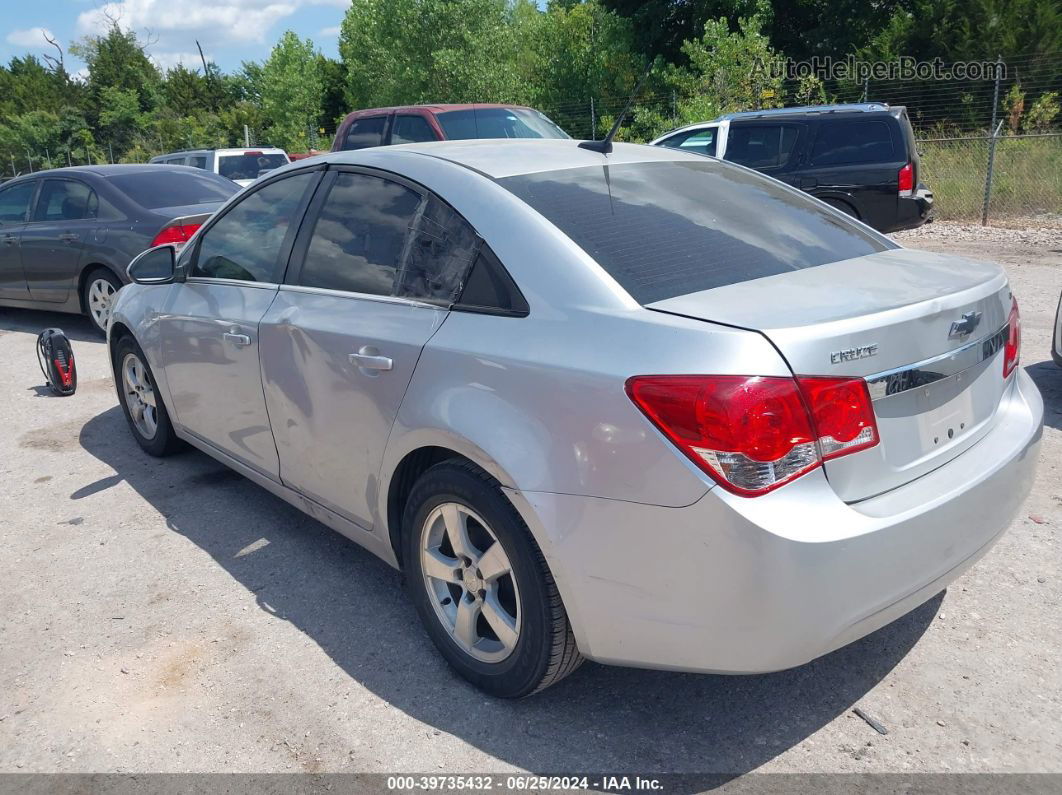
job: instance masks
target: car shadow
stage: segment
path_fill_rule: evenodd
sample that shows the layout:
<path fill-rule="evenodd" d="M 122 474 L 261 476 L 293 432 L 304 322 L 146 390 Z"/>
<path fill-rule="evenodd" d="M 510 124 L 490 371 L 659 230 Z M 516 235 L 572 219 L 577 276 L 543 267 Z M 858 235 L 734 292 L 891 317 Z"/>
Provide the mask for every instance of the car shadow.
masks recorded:
<path fill-rule="evenodd" d="M 105 344 L 103 336 L 96 332 L 90 320 L 82 315 L 39 310 L 0 307 L 0 331 L 14 331 L 38 334 L 46 328 L 61 328 L 71 341 Z"/>
<path fill-rule="evenodd" d="M 700 791 L 757 767 L 800 742 L 861 700 L 908 652 L 933 621 L 943 594 L 869 637 L 799 668 L 769 675 L 713 676 L 608 667 L 589 663 L 558 685 L 523 701 L 502 701 L 486 697 L 456 677 L 434 651 L 402 589 L 400 575 L 370 554 L 196 450 L 159 462 L 149 459 L 132 440 L 120 409 L 116 406 L 86 422 L 80 434 L 81 447 L 113 469 L 116 474 L 80 486 L 70 497 L 75 499 L 106 490 L 124 480 L 166 518 L 169 528 L 199 546 L 236 580 L 255 593 L 260 608 L 287 621 L 311 638 L 347 675 L 410 716 L 461 739 L 503 762 L 536 772 L 665 773 L 684 774 L 679 790 Z M 877 736 L 868 724 L 854 721 L 852 746 L 861 746 Z"/>
<path fill-rule="evenodd" d="M 1062 429 L 1062 369 L 1053 360 L 1049 359 L 1025 367 L 1027 373 L 1037 386 L 1042 396 L 1044 404 L 1044 424 L 1055 429 Z"/>

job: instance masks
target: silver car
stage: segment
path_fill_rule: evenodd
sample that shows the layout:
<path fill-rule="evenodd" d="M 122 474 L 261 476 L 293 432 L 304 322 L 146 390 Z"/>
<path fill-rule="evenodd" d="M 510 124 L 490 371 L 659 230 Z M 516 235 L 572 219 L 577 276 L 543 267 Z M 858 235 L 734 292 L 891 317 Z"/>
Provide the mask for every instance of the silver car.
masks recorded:
<path fill-rule="evenodd" d="M 666 148 L 620 144 L 607 156 L 566 141 L 463 141 L 334 153 L 279 169 L 225 204 L 179 253 L 167 245 L 145 252 L 129 267 L 136 284 L 120 292 L 108 336 L 119 397 L 135 438 L 148 453 L 163 456 L 187 441 L 401 569 L 428 634 L 458 673 L 495 696 L 520 697 L 557 682 L 586 658 L 613 664 L 710 672 L 764 672 L 800 665 L 889 623 L 933 596 L 985 554 L 1014 517 L 1033 482 L 1042 425 L 1042 399 L 1019 363 L 1018 305 L 999 266 L 906 249 L 801 192 L 742 167 Z"/>

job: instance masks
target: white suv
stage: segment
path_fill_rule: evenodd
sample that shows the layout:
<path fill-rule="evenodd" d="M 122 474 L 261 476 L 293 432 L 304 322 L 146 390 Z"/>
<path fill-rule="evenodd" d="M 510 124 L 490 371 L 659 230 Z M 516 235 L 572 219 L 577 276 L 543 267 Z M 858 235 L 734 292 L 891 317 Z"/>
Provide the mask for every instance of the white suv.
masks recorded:
<path fill-rule="evenodd" d="M 230 179 L 242 186 L 246 186 L 263 174 L 290 163 L 290 159 L 283 149 L 269 147 L 249 148 L 183 150 L 154 157 L 148 162 L 175 165 L 185 165 L 212 171 Z"/>

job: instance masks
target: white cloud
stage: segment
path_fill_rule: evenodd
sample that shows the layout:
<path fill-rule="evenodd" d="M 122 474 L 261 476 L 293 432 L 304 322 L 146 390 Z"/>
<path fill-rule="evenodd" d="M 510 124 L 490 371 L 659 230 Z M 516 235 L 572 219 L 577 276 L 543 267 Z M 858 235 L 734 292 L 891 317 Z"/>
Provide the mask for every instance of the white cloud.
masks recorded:
<path fill-rule="evenodd" d="M 318 33 L 319 37 L 328 38 L 337 37 L 341 30 L 340 26 L 333 26 L 331 27 L 326 27 L 321 29 Z"/>
<path fill-rule="evenodd" d="M 41 48 L 49 46 L 45 37 L 54 39 L 55 37 L 49 29 L 41 27 L 32 27 L 34 28 L 15 30 L 9 33 L 6 37 L 6 41 L 11 44 L 22 47 L 33 48 Z"/>
<path fill-rule="evenodd" d="M 175 44 L 179 40 L 185 47 L 191 37 L 223 44 L 227 42 L 264 42 L 274 24 L 294 14 L 300 7 L 311 5 L 347 6 L 351 0 L 180 0 L 111 0 L 78 15 L 77 30 L 83 34 L 104 33 L 113 19 L 123 28 L 141 32 L 148 31 L 164 45 Z"/>

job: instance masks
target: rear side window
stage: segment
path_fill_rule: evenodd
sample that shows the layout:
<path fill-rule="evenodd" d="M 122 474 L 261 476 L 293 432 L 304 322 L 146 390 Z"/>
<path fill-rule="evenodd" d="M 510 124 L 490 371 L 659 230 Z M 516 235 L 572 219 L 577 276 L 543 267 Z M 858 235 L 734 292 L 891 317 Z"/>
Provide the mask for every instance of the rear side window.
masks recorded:
<path fill-rule="evenodd" d="M 306 172 L 275 181 L 250 194 L 232 207 L 201 236 L 192 276 L 262 282 L 276 282 L 280 255 L 296 215 L 304 194 L 317 175 L 312 172 Z"/>
<path fill-rule="evenodd" d="M 341 146 L 341 150 L 354 150 L 381 145 L 386 116 L 374 116 L 376 117 L 359 118 L 354 120 L 348 129 Z"/>
<path fill-rule="evenodd" d="M 0 190 L 0 222 L 15 223 L 25 221 L 31 199 L 37 183 L 33 181 L 28 181 Z"/>
<path fill-rule="evenodd" d="M 48 179 L 44 182 L 36 204 L 33 216 L 33 221 L 72 221 L 95 217 L 98 205 L 94 192 L 85 184 L 77 181 Z"/>
<path fill-rule="evenodd" d="M 812 166 L 894 162 L 905 159 L 897 151 L 893 141 L 890 125 L 882 120 L 861 120 L 839 121 L 823 121 L 820 125 L 812 150 L 810 162 Z"/>
<path fill-rule="evenodd" d="M 787 162 L 799 136 L 800 128 L 792 125 L 755 125 L 751 126 L 732 126 L 729 132 L 724 157 L 728 160 L 756 169 L 769 168 L 783 165 Z"/>
<path fill-rule="evenodd" d="M 188 158 L 187 165 L 201 169 L 207 169 L 207 159 L 205 155 L 195 155 Z"/>
<path fill-rule="evenodd" d="M 306 286 L 377 295 L 393 295 L 409 227 L 421 201 L 421 194 L 395 182 L 360 173 L 339 173 L 318 215 L 298 282 Z"/>
<path fill-rule="evenodd" d="M 438 140 L 434 130 L 426 119 L 419 115 L 406 115 L 398 114 L 395 119 L 391 135 L 391 143 L 396 144 L 422 142 Z"/>
<path fill-rule="evenodd" d="M 642 305 L 694 292 L 865 255 L 892 247 L 887 241 L 847 219 L 836 216 L 813 199 L 761 175 L 706 159 L 587 167 L 501 178 L 498 182 L 544 216 L 590 255 Z"/>
<path fill-rule="evenodd" d="M 298 279 L 300 285 L 358 293 L 402 297 L 449 306 L 460 300 L 467 308 L 513 310 L 514 300 L 509 293 L 519 293 L 507 278 L 491 272 L 494 268 L 504 271 L 494 262 L 475 267 L 487 250 L 471 225 L 450 206 L 432 194 L 426 196 L 394 181 L 363 173 L 339 173 L 318 215 Z M 469 290 L 470 271 L 477 274 L 477 286 Z"/>
<path fill-rule="evenodd" d="M 672 148 L 678 148 L 682 150 L 710 156 L 714 156 L 716 151 L 716 128 L 683 132 L 662 141 L 660 145 Z"/>
<path fill-rule="evenodd" d="M 108 177 L 112 185 L 135 203 L 146 209 L 153 209 L 222 202 L 226 200 L 240 189 L 235 183 L 209 172 L 167 170 L 163 175 L 154 169 Z"/>

